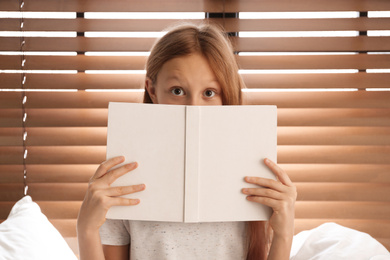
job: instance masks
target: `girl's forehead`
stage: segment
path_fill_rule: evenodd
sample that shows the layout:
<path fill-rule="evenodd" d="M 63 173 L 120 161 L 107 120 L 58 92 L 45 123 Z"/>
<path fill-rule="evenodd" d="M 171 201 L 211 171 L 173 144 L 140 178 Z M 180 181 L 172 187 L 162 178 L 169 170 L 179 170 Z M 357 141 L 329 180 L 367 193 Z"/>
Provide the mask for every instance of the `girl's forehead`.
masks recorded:
<path fill-rule="evenodd" d="M 215 80 L 216 78 L 212 69 L 207 59 L 203 55 L 197 54 L 192 55 L 180 56 L 167 61 L 162 67 L 158 74 L 166 79 L 179 79 L 183 77 L 192 77 L 196 76 L 202 79 Z"/>

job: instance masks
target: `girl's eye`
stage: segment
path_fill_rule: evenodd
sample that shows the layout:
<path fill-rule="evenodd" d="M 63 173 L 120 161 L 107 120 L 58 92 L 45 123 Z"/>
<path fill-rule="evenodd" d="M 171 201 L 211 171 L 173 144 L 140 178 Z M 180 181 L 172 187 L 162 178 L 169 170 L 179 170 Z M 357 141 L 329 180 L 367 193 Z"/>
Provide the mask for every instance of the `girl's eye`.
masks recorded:
<path fill-rule="evenodd" d="M 213 97 L 216 93 L 212 90 L 207 90 L 203 93 L 205 94 L 203 95 L 209 98 Z"/>
<path fill-rule="evenodd" d="M 184 91 L 180 88 L 175 88 L 171 90 L 171 93 L 177 96 L 181 96 L 184 95 Z"/>

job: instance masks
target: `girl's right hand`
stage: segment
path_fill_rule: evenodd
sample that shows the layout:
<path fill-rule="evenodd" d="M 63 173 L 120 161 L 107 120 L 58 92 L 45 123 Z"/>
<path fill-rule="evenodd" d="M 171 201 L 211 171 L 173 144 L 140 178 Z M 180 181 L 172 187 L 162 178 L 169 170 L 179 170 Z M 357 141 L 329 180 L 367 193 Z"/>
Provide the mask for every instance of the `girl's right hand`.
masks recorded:
<path fill-rule="evenodd" d="M 90 180 L 89 183 L 86 195 L 80 209 L 78 219 L 77 227 L 86 230 L 98 230 L 105 221 L 105 217 L 108 210 L 111 206 L 126 206 L 137 205 L 140 201 L 137 199 L 129 199 L 118 197 L 123 195 L 130 194 L 144 190 L 145 186 L 144 184 L 129 186 L 115 187 L 111 187 L 111 184 L 119 177 L 137 168 L 137 163 L 132 163 L 124 165 L 113 170 L 109 170 L 124 161 L 124 157 L 120 156 L 108 160 L 102 163 Z"/>

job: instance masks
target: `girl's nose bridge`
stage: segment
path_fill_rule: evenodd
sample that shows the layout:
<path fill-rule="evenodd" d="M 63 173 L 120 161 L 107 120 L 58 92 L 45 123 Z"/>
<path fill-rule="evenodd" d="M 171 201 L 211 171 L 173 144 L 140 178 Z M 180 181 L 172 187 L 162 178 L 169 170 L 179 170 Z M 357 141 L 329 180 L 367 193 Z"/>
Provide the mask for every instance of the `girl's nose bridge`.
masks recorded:
<path fill-rule="evenodd" d="M 195 93 L 188 93 L 187 104 L 185 105 L 201 105 L 201 100 L 199 96 Z"/>

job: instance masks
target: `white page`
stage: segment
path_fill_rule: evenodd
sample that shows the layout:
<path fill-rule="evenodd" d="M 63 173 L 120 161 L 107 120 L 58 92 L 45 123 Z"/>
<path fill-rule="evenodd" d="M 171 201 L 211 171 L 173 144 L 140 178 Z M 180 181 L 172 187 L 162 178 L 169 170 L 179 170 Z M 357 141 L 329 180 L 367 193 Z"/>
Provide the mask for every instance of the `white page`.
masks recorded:
<path fill-rule="evenodd" d="M 163 106 L 148 104 L 116 103 L 109 103 L 109 117 L 107 151 L 107 158 L 124 155 L 127 163 L 135 161 L 139 164 L 138 168 L 119 178 L 112 186 L 124 186 L 144 183 L 146 187 L 145 191 L 125 196 L 131 198 L 140 198 L 141 204 L 134 206 L 115 206 L 108 211 L 107 218 L 120 219 L 168 221 L 183 222 L 184 188 L 184 160 L 185 106 Z"/>
<path fill-rule="evenodd" d="M 275 179 L 275 175 L 265 166 L 263 159 L 268 158 L 276 162 L 277 148 L 277 119 L 275 106 L 227 106 L 223 107 L 202 107 L 200 118 L 200 146 L 199 151 L 200 155 L 199 170 L 199 221 L 233 221 L 268 220 L 273 210 L 265 206 L 246 200 L 246 196 L 240 190 L 245 187 L 259 187 L 243 181 L 245 176 L 257 176 Z"/>

